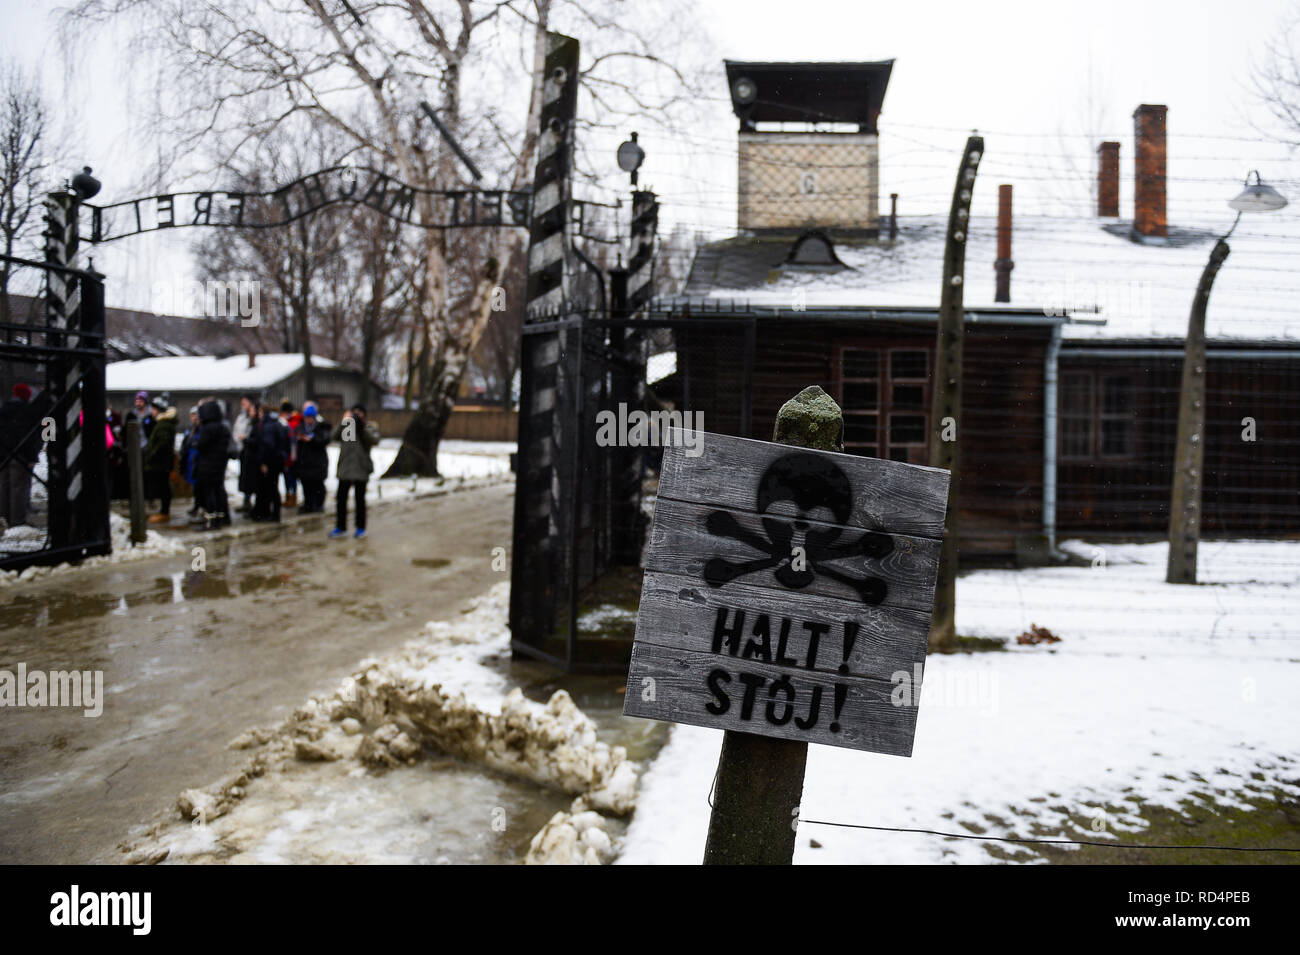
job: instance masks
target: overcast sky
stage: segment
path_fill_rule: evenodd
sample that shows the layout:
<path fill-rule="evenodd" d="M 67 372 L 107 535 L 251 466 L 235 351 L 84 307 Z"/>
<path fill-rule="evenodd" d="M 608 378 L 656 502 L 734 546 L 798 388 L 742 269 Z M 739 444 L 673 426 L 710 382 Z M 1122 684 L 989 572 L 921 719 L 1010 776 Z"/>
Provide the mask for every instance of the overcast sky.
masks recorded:
<path fill-rule="evenodd" d="M 986 159 L 976 191 L 976 212 L 990 211 L 999 181 L 1014 183 L 1018 212 L 1054 212 L 1086 192 L 1096 136 L 1120 140 L 1125 178 L 1131 178 L 1133 108 L 1143 102 L 1169 106 L 1170 219 L 1211 223 L 1225 212 L 1232 181 L 1256 167 L 1295 200 L 1300 167 L 1286 148 L 1258 140 L 1268 121 L 1251 88 L 1250 71 L 1294 4 L 1281 0 L 1227 3 L 1090 0 L 963 3 L 878 3 L 859 0 L 700 0 L 716 58 L 716 100 L 702 104 L 696 126 L 674 141 L 643 137 L 648 156 L 643 177 L 662 196 L 665 223 L 683 222 L 718 236 L 734 226 L 736 124 L 727 104 L 721 59 L 896 60 L 881 119 L 881 196 L 897 190 L 903 215 L 945 210 L 963 138 L 975 127 L 986 137 Z M 124 135 L 133 96 L 116 43 L 107 35 L 83 67 L 75 87 L 64 89 L 51 16 L 55 4 L 0 0 L 2 52 L 30 64 L 44 63 L 49 98 L 77 105 L 83 138 L 72 160 L 92 165 L 105 183 L 103 202 L 130 198 L 130 184 L 152 156 L 150 143 Z M 153 284 L 187 274 L 185 242 L 170 237 L 129 239 L 97 252 L 96 266 L 109 274 L 109 303 L 148 308 Z M 1122 192 L 1123 209 L 1132 203 L 1127 181 Z"/>

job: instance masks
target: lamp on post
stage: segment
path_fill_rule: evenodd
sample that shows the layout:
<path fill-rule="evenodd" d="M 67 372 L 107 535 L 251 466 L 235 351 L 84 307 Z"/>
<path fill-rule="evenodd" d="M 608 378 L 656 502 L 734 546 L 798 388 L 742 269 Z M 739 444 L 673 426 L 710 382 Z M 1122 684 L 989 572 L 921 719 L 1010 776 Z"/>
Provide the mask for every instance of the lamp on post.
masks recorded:
<path fill-rule="evenodd" d="M 1199 281 L 1190 313 L 1182 376 L 1170 511 L 1167 583 L 1196 583 L 1197 553 L 1201 525 L 1204 449 L 1206 352 L 1205 323 L 1209 295 L 1216 276 L 1230 252 L 1227 240 L 1235 230 L 1243 213 L 1275 211 L 1287 206 L 1287 200 L 1272 187 L 1262 182 L 1258 171 L 1246 177 L 1244 189 L 1227 204 L 1238 213 L 1231 228 L 1216 243 Z"/>

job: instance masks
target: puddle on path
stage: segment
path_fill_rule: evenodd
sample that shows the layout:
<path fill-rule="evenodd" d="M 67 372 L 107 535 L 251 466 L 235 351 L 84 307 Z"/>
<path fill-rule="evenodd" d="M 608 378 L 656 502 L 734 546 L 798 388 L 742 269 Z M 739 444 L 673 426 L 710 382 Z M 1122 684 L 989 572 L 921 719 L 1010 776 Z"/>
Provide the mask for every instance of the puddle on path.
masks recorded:
<path fill-rule="evenodd" d="M 410 563 L 414 566 L 431 569 L 437 569 L 449 566 L 451 562 L 449 559 L 437 558 L 411 558 Z"/>

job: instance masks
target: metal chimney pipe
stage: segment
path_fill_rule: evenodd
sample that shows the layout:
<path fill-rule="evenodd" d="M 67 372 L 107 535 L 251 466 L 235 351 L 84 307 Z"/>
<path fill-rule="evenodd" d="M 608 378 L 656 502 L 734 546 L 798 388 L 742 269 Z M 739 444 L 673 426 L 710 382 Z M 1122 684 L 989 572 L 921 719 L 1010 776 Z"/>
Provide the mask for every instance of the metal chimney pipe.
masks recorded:
<path fill-rule="evenodd" d="M 1010 283 L 1010 274 L 1015 265 L 1012 259 L 1012 201 L 1013 187 L 1009 184 L 1001 184 L 998 189 L 997 258 L 994 264 L 996 275 L 995 296 L 994 301 L 1000 303 L 1011 303 Z"/>

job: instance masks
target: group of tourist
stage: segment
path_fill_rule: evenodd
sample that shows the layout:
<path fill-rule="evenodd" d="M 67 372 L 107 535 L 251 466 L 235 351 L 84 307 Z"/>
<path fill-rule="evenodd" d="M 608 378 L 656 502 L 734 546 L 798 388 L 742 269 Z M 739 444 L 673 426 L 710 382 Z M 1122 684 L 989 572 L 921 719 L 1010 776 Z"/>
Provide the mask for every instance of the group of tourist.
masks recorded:
<path fill-rule="evenodd" d="M 348 494 L 356 492 L 355 537 L 366 537 L 365 490 L 373 468 L 370 453 L 379 440 L 379 430 L 367 420 L 365 408 L 359 404 L 344 412 L 337 429 L 321 416 L 317 405 L 309 400 L 299 409 L 287 398 L 277 407 L 259 402 L 254 395 L 243 395 L 233 426 L 228 422 L 223 401 L 208 397 L 189 410 L 189 423 L 177 442 L 178 416 L 167 393 L 152 396 L 142 391 L 135 395 L 133 409 L 126 417 L 140 422 L 146 499 L 159 502 L 157 511 L 148 518 L 154 524 L 171 522 L 171 476 L 174 468 L 193 489 L 194 502 L 188 514 L 191 524 L 213 529 L 229 525 L 233 518 L 225 479 L 230 461 L 238 461 L 238 490 L 243 502 L 232 510 L 258 522 L 280 522 L 283 508 L 297 508 L 299 513 L 324 513 L 329 465 L 327 447 L 332 441 L 338 441 L 336 525 L 329 536 L 340 537 L 348 532 Z"/>

